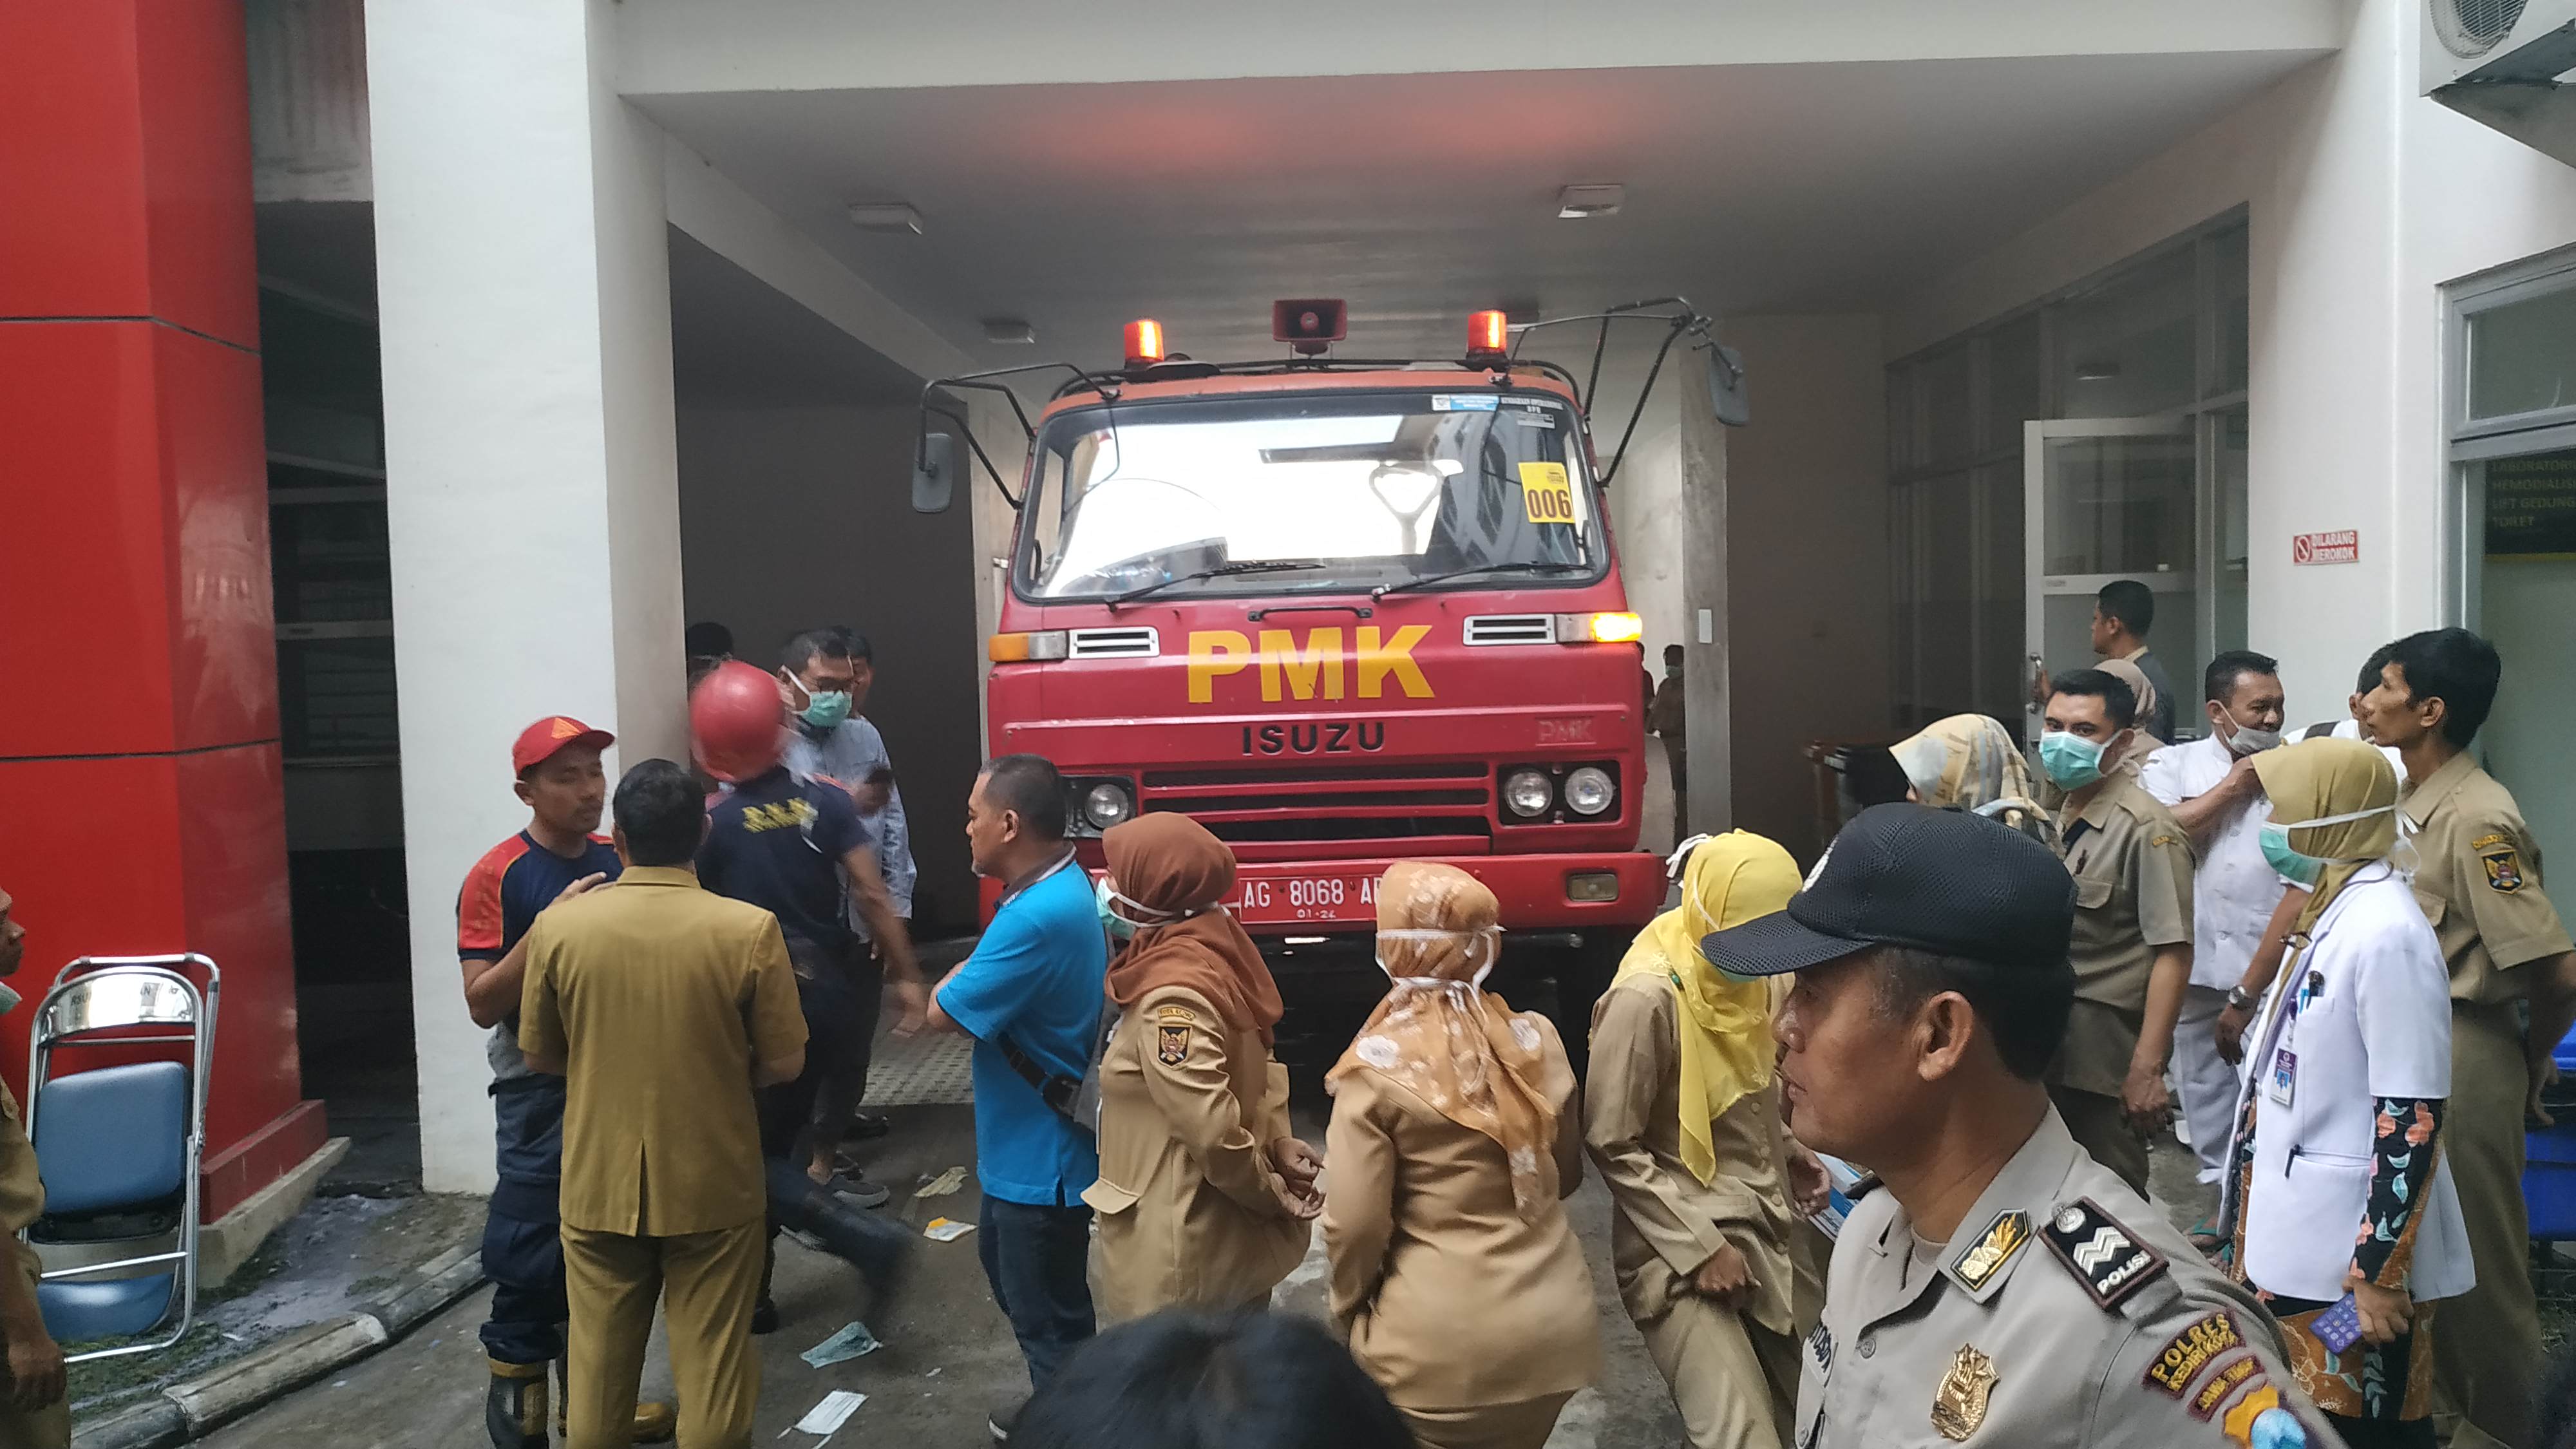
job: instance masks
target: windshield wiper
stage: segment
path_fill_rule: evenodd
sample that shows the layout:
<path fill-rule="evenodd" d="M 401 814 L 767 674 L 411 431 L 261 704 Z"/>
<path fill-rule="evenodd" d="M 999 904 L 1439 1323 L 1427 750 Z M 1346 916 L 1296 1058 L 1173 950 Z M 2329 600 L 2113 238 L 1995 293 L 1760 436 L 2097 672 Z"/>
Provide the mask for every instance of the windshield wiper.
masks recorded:
<path fill-rule="evenodd" d="M 1311 570 L 1323 567 L 1321 563 L 1280 560 L 1241 560 L 1226 563 L 1180 575 L 1109 597 L 1106 602 L 1113 606 L 1149 595 L 1180 584 L 1224 576 L 1281 571 Z"/>
<path fill-rule="evenodd" d="M 1455 579 L 1508 570 L 1523 570 L 1535 573 L 1552 574 L 1592 572 L 1592 566 L 1587 564 L 1535 561 L 1512 561 L 1489 564 L 1446 572 L 1391 585 L 1381 585 L 1371 591 L 1371 598 L 1382 598 L 1390 594 L 1424 588 Z"/>

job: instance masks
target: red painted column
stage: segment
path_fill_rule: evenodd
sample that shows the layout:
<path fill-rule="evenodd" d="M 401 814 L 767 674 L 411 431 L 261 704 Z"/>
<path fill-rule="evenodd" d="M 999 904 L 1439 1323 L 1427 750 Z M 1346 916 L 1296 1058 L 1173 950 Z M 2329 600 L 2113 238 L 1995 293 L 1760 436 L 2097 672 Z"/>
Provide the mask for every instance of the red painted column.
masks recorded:
<path fill-rule="evenodd" d="M 202 951 L 223 969 L 206 1159 L 207 1219 L 217 1217 L 323 1145 L 321 1104 L 302 1100 L 296 1038 L 261 409 L 244 23 L 239 0 L 85 0 L 0 7 L 0 56 L 14 57 L 0 95 L 0 401 L 0 878 L 30 936 L 17 986 L 31 1003 L 0 1021 L 0 1064 L 22 1085 L 32 1003 L 72 957 Z"/>

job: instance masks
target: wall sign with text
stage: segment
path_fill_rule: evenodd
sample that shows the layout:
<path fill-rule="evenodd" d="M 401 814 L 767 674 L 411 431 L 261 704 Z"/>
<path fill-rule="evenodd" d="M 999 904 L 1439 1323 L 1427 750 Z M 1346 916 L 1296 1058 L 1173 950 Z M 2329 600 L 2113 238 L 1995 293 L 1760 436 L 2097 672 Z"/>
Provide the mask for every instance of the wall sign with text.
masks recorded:
<path fill-rule="evenodd" d="M 2292 543 L 2292 564 L 2299 565 L 2345 564 L 2357 562 L 2359 557 L 2359 537 L 2357 529 L 2293 535 Z"/>
<path fill-rule="evenodd" d="M 2518 458 L 2495 459 L 2485 464 L 2485 553 L 2489 556 L 2576 556 L 2576 448 Z"/>

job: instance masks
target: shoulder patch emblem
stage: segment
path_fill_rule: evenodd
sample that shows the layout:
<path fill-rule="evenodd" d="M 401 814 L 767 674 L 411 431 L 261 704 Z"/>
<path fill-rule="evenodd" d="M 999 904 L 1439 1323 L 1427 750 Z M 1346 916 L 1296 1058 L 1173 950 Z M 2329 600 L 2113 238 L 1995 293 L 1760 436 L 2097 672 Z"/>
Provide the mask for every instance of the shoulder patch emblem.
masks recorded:
<path fill-rule="evenodd" d="M 1832 1333 L 1827 1325 L 1820 1321 L 1807 1340 L 1807 1350 L 1815 1365 L 1820 1385 L 1829 1381 L 1833 1365 L 1834 1347 Z"/>
<path fill-rule="evenodd" d="M 1980 1290 L 2031 1240 L 2032 1232 L 2028 1215 L 2018 1210 L 2008 1210 L 1998 1214 L 1975 1244 L 1954 1263 L 1953 1271 L 1958 1280 L 1972 1292 Z"/>
<path fill-rule="evenodd" d="M 2167 1270 L 2166 1259 L 2134 1238 L 2089 1197 L 2060 1206 L 2041 1235 L 2052 1252 L 2104 1309 L 2114 1307 L 2131 1293 Z"/>
<path fill-rule="evenodd" d="M 2160 847 L 2180 845 L 2184 843 L 2181 836 L 2173 834 L 2156 834 L 2150 841 L 2151 846 Z"/>
<path fill-rule="evenodd" d="M 2197 1420 L 2208 1421 L 2236 1390 L 2249 1380 L 2256 1378 L 2260 1371 L 2259 1362 L 2251 1353 L 2239 1355 L 2223 1364 L 2209 1380 L 2190 1396 L 2187 1409 Z"/>
<path fill-rule="evenodd" d="M 2230 1313 L 2221 1309 L 2196 1320 L 2167 1342 L 2145 1372 L 2146 1382 L 2179 1399 L 2211 1362 L 2229 1350 L 2243 1346 L 2244 1339 Z"/>
<path fill-rule="evenodd" d="M 2249 1392 L 2232 1408 L 2227 1411 L 2222 1422 L 2222 1429 L 2231 1442 L 2249 1449 L 2258 1442 L 2258 1422 L 2277 1411 L 2291 1421 L 2290 1437 L 2273 1434 L 2264 1434 L 2260 1440 L 2267 1446 L 2303 1446 L 2306 1442 L 2304 1432 L 2296 1423 L 2295 1417 L 2281 1407 L 2278 1390 L 2267 1382 Z"/>
<path fill-rule="evenodd" d="M 1998 1376 L 1991 1358 L 1972 1345 L 1961 1345 L 1937 1389 L 1930 1416 L 1932 1427 L 1946 1439 L 1960 1443 L 1970 1438 L 1983 1423 Z"/>
<path fill-rule="evenodd" d="M 1158 1023 L 1167 1024 L 1190 1024 L 1196 1022 L 1195 1014 L 1188 1008 L 1173 1004 L 1167 1004 L 1157 1009 L 1156 1018 Z"/>
<path fill-rule="evenodd" d="M 1188 1057 L 1191 1027 L 1184 1024 L 1158 1024 L 1157 1059 L 1165 1065 L 1174 1066 L 1184 1064 Z"/>
<path fill-rule="evenodd" d="M 2470 848 L 2474 851 L 2483 851 L 2491 847 L 2509 844 L 2509 837 L 2501 833 L 2490 833 L 2472 840 Z"/>
<path fill-rule="evenodd" d="M 2501 847 L 2484 849 L 2479 853 L 2490 888 L 2498 893 L 2511 894 L 2518 893 L 2524 886 L 2524 875 L 2516 850 L 2509 845 Z"/>

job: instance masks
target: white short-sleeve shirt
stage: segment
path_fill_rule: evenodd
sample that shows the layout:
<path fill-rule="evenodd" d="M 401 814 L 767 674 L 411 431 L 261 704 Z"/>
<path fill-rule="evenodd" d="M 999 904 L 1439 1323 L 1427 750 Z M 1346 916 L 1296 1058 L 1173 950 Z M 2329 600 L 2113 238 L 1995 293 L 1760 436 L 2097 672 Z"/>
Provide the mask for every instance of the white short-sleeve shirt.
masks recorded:
<path fill-rule="evenodd" d="M 2271 807 L 2260 791 L 2227 813 L 2197 845 L 2198 862 L 2194 877 L 2194 952 L 2191 985 L 2222 991 L 2238 985 L 2283 893 L 2283 881 L 2262 855 L 2258 832 Z M 2209 792 L 2226 776 L 2236 756 L 2216 734 L 2155 752 L 2140 770 L 2141 787 L 2169 808 Z"/>

